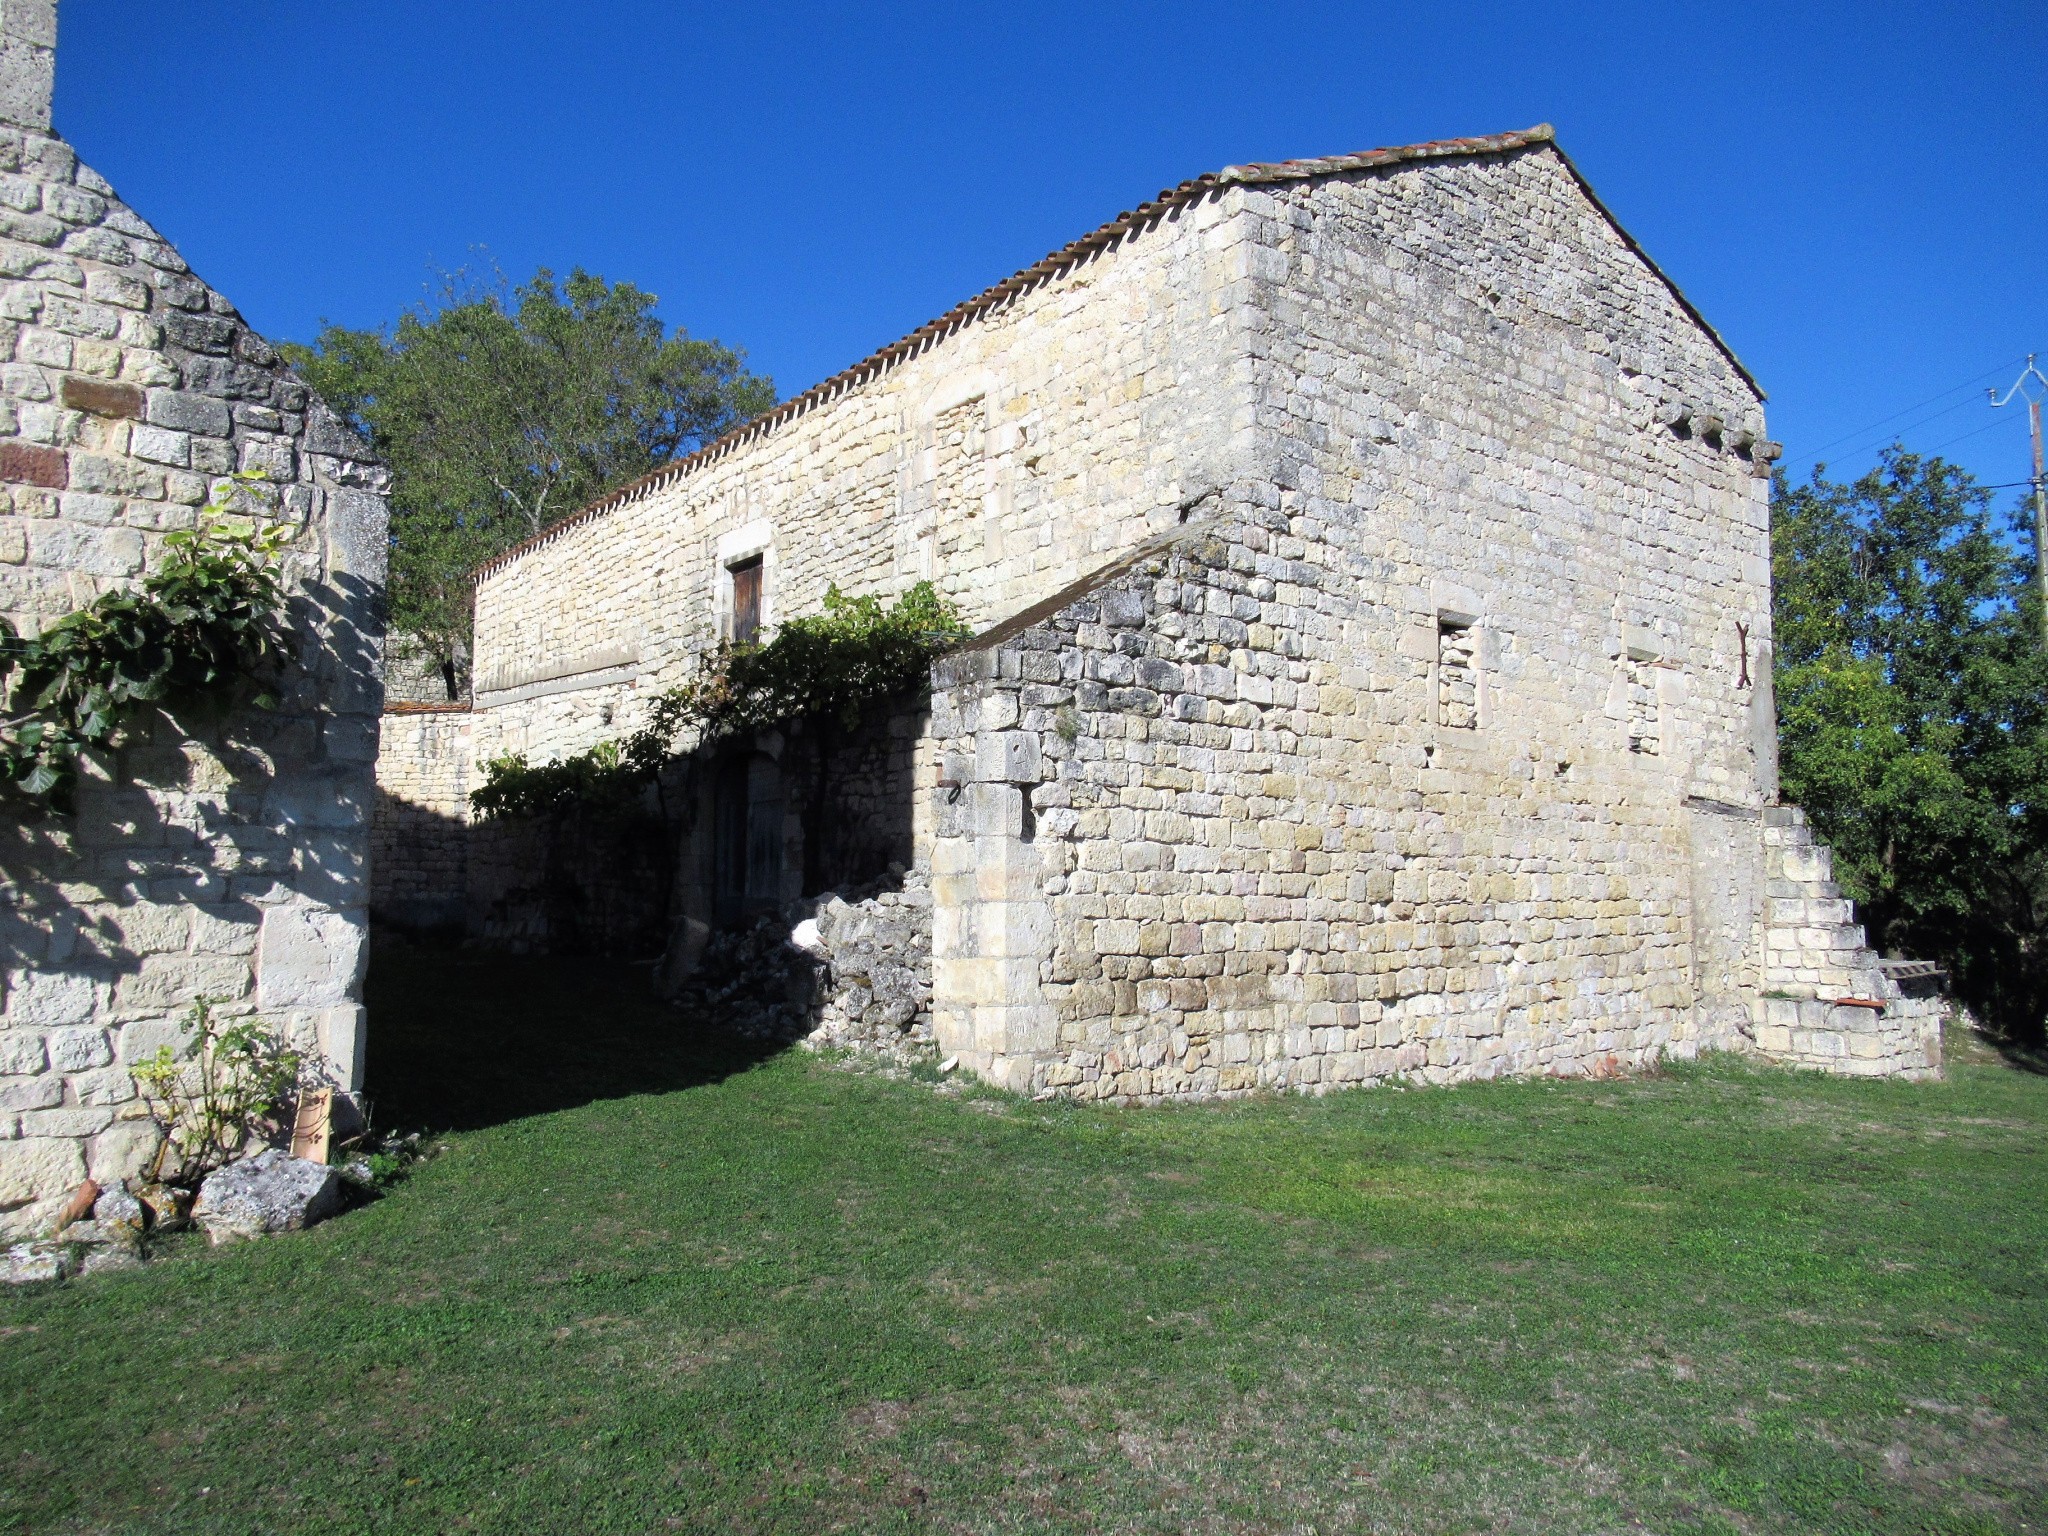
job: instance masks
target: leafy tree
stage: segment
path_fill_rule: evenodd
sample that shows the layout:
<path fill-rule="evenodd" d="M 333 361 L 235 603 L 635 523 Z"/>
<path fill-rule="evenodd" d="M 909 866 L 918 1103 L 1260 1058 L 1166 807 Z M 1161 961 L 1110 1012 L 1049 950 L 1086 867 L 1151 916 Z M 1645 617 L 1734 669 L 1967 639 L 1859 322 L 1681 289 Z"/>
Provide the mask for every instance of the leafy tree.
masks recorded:
<path fill-rule="evenodd" d="M 1809 484 L 1793 488 L 1781 474 L 1774 487 L 1775 680 L 1785 798 L 1805 807 L 1835 851 L 1837 872 L 1878 949 L 1945 961 L 1958 993 L 1984 1021 L 2022 1040 L 2040 1040 L 2048 997 L 2048 656 L 2044 656 L 2029 534 L 2016 515 L 2001 537 L 1989 495 L 1958 467 L 1895 449 L 1853 484 L 1830 482 L 1818 466 Z"/>
<path fill-rule="evenodd" d="M 314 346 L 285 349 L 308 382 L 383 453 L 394 471 L 389 621 L 439 665 L 454 697 L 469 645 L 471 574 L 479 564 L 586 503 L 715 438 L 775 404 L 772 381 L 746 371 L 743 354 L 716 341 L 667 332 L 654 312 L 654 294 L 577 269 L 562 284 L 545 268 L 517 288 L 449 277 L 437 301 L 377 331 L 326 325 Z"/>

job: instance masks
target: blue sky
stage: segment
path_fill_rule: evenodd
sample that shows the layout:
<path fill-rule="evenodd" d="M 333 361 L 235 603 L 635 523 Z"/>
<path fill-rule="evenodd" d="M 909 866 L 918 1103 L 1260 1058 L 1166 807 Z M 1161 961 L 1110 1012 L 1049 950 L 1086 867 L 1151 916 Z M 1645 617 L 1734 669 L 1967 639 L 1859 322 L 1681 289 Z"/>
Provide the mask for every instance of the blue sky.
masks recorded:
<path fill-rule="evenodd" d="M 668 321 L 741 345 L 787 396 L 1164 187 L 1231 162 L 1316 155 L 1549 122 L 1613 210 L 1715 323 L 1771 393 L 1770 424 L 1796 468 L 1823 456 L 1841 473 L 1865 468 L 1892 430 L 1921 451 L 1944 451 L 1993 484 L 2027 473 L 2024 416 L 1988 410 L 1983 387 L 2007 384 L 2029 349 L 2048 354 L 2048 14 L 2035 0 L 1997 4 L 1306 4 L 773 6 L 444 0 L 62 0 L 57 127 L 268 335 L 308 339 L 322 319 L 373 325 L 422 298 L 436 269 L 492 261 L 513 277 L 580 264 L 655 291 Z"/>

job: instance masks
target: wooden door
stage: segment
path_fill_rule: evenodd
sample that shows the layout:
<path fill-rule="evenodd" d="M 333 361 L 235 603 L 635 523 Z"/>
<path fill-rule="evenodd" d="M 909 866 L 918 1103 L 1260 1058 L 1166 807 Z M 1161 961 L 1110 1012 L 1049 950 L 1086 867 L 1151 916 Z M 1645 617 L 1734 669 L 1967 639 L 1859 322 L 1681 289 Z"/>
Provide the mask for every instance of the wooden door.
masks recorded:
<path fill-rule="evenodd" d="M 764 564 L 763 557 L 758 555 L 729 568 L 733 586 L 733 600 L 731 642 L 737 646 L 757 644 L 761 625 L 762 580 Z"/>

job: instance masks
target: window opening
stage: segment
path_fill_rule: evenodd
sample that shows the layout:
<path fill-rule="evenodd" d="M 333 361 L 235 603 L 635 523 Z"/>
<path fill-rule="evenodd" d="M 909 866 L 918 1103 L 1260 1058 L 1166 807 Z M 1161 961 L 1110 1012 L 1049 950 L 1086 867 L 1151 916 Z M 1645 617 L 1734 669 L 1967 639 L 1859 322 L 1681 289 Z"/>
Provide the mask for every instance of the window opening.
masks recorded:
<path fill-rule="evenodd" d="M 1477 729 L 1477 679 L 1476 635 L 1472 625 L 1439 620 L 1438 685 L 1439 725 L 1454 729 Z"/>
<path fill-rule="evenodd" d="M 758 554 L 727 567 L 732 584 L 732 611 L 731 642 L 736 645 L 752 645 L 757 643 L 761 626 L 761 605 L 764 558 Z"/>
<path fill-rule="evenodd" d="M 1628 700 L 1628 745 L 1630 751 L 1647 755 L 1659 755 L 1661 751 L 1661 724 L 1654 663 L 1631 658 L 1626 661 L 1626 681 Z"/>

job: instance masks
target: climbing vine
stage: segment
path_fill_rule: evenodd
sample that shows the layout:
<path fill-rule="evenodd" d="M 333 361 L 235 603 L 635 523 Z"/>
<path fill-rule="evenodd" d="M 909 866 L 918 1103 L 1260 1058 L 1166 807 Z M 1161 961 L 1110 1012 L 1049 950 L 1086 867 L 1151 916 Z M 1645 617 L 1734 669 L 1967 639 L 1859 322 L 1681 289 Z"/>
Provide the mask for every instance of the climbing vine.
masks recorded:
<path fill-rule="evenodd" d="M 765 645 L 719 647 L 693 680 L 653 698 L 645 725 L 622 741 L 607 741 L 574 756 L 535 765 L 516 753 L 484 762 L 484 783 L 471 794 L 472 807 L 483 818 L 539 815 L 580 805 L 621 805 L 635 797 L 673 760 L 678 737 L 693 729 L 699 746 L 736 735 L 803 722 L 829 722 L 851 730 L 872 704 L 928 685 L 930 660 L 966 634 L 955 609 L 924 581 L 887 607 L 873 596 L 850 598 L 831 587 L 820 614 L 785 622 Z"/>
<path fill-rule="evenodd" d="M 158 707 L 212 703 L 224 706 L 249 692 L 261 708 L 273 705 L 261 682 L 288 654 L 282 612 L 286 598 L 277 563 L 290 529 L 244 525 L 226 516 L 240 485 L 263 477 L 242 473 L 221 483 L 196 528 L 167 535 L 164 559 L 137 590 L 108 591 L 32 638 L 23 638 L 1 617 L 0 625 L 0 794 L 66 811 L 72 809 L 80 753 L 112 745 L 123 729 Z"/>

